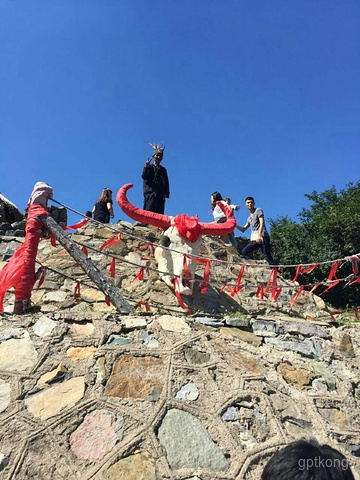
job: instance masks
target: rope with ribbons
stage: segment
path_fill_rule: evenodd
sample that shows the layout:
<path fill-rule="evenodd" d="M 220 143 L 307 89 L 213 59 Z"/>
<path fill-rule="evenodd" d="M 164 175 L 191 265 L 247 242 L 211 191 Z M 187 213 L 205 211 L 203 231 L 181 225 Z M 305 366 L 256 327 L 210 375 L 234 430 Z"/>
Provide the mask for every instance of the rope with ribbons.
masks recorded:
<path fill-rule="evenodd" d="M 314 293 L 317 288 L 321 285 L 327 285 L 326 290 L 321 293 L 320 296 L 324 294 L 341 282 L 348 281 L 345 286 L 360 282 L 359 269 L 360 254 L 356 254 L 342 259 L 323 261 L 314 263 L 286 265 L 274 265 L 269 278 L 268 283 L 264 290 L 264 285 L 241 285 L 240 282 L 245 269 L 249 266 L 254 267 L 264 267 L 261 265 L 245 263 L 241 263 L 239 275 L 235 285 L 225 282 L 221 290 L 227 289 L 230 293 L 233 296 L 245 287 L 257 288 L 256 297 L 262 299 L 266 293 L 268 295 L 271 289 L 271 299 L 276 301 L 280 295 L 283 287 L 291 287 L 291 285 L 277 285 L 277 268 L 297 267 L 296 274 L 291 283 L 295 283 L 299 276 L 312 271 L 318 266 L 333 263 L 327 281 L 314 284 L 306 284 L 301 286 L 290 304 L 292 309 L 305 287 L 311 287 L 310 293 Z M 211 259 L 201 255 L 189 255 L 150 241 L 142 239 L 141 237 L 110 227 L 106 224 L 90 220 L 99 224 L 117 233 L 114 237 L 108 240 L 102 245 L 101 250 L 116 243 L 121 239 L 121 235 L 123 234 L 141 241 L 154 250 L 156 246 L 184 255 L 184 275 L 182 279 L 189 283 L 200 281 L 190 277 L 187 267 L 187 258 L 190 258 L 197 263 L 205 265 L 203 283 L 201 289 L 201 293 L 205 293 L 208 284 L 214 283 L 218 284 L 220 282 L 210 282 L 210 268 L 211 262 L 216 262 L 228 264 L 229 266 L 230 262 L 211 257 Z M 352 266 L 353 272 L 352 278 L 337 278 L 336 274 L 336 270 L 346 262 L 350 262 Z M 147 266 L 146 269 L 154 270 L 163 275 L 171 275 L 174 279 L 174 286 L 175 292 L 179 293 L 179 278 L 174 274 L 167 272 L 160 272 Z M 83 221 L 69 227 L 64 227 L 65 230 L 79 228 L 87 223 L 90 219 L 88 217 Z M 113 256 L 112 262 L 110 268 L 110 276 L 115 277 L 115 257 Z M 145 266 L 142 266 L 140 272 L 136 275 L 135 279 L 143 280 L 144 276 Z M 86 217 L 84 215 L 54 200 L 55 202 L 72 211 L 80 215 Z M 145 258 L 141 258 L 142 261 L 148 261 L 151 259 Z M 236 262 L 231 265 L 239 265 Z"/>

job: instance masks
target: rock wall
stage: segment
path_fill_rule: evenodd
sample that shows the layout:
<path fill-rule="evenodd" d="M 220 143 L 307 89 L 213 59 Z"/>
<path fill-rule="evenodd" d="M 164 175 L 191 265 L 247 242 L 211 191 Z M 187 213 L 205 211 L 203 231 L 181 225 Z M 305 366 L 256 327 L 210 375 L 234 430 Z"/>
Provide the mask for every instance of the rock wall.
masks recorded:
<path fill-rule="evenodd" d="M 24 216 L 16 206 L 4 196 L 0 192 L 0 235 L 5 235 L 24 236 L 25 224 L 24 220 Z"/>
<path fill-rule="evenodd" d="M 16 206 L 0 193 L 0 236 L 4 236 L 25 237 L 25 227 L 26 223 L 27 209 L 25 209 L 25 214 L 22 214 L 20 210 Z M 53 206 L 49 206 L 48 209 L 51 215 L 60 226 L 67 226 L 67 209 Z"/>
<path fill-rule="evenodd" d="M 38 260 L 49 269 L 44 282 L 31 298 L 39 311 L 22 316 L 12 315 L 13 292 L 6 294 L 4 313 L 0 317 L 0 472 L 3 479 L 80 479 L 175 480 L 259 479 L 265 463 L 277 449 L 298 438 L 315 438 L 340 450 L 348 458 L 355 474 L 360 471 L 360 361 L 360 324 L 343 319 L 342 325 L 334 324 L 323 301 L 312 295 L 303 295 L 291 310 L 289 304 L 298 288 L 280 279 L 284 287 L 278 301 L 255 298 L 257 284 L 266 282 L 270 272 L 266 265 L 256 261 L 245 272 L 243 282 L 246 286 L 232 297 L 227 289 L 221 291 L 224 283 L 234 284 L 239 272 L 239 259 L 235 252 L 223 248 L 217 239 L 205 238 L 202 254 L 218 260 L 212 264 L 210 284 L 205 294 L 201 294 L 203 267 L 199 266 L 193 297 L 184 300 L 193 315 L 186 315 L 173 293 L 159 278 L 150 248 L 144 248 L 144 241 L 157 242 L 159 232 L 122 222 L 116 227 L 139 238 L 122 235 L 121 241 L 99 253 L 99 247 L 115 233 L 91 223 L 72 236 L 81 246 L 86 245 L 91 259 L 108 275 L 113 253 L 117 257 L 114 282 L 134 307 L 129 315 L 116 312 L 61 247 L 51 247 L 49 239 L 40 243 Z M 3 266 L 20 243 L 21 239 L 5 236 L 0 244 Z M 149 258 L 143 280 L 134 279 L 144 263 L 143 258 Z M 73 299 L 76 282 L 81 280 L 80 299 Z"/>

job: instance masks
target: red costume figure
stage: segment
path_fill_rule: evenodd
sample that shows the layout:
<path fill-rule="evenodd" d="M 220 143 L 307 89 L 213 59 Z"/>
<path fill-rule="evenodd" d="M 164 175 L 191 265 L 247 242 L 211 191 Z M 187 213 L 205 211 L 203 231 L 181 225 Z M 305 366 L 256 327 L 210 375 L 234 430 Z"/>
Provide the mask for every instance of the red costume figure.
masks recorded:
<path fill-rule="evenodd" d="M 0 311 L 3 311 L 3 300 L 5 292 L 11 287 L 15 287 L 15 296 L 14 313 L 19 314 L 26 313 L 31 305 L 31 293 L 35 280 L 35 265 L 38 246 L 41 236 L 43 224 L 38 217 L 44 215 L 49 215 L 47 208 L 47 200 L 52 197 L 53 193 L 52 187 L 44 182 L 37 182 L 29 199 L 28 206 L 28 213 L 25 233 L 25 240 L 23 244 L 15 253 L 8 263 L 0 272 Z"/>

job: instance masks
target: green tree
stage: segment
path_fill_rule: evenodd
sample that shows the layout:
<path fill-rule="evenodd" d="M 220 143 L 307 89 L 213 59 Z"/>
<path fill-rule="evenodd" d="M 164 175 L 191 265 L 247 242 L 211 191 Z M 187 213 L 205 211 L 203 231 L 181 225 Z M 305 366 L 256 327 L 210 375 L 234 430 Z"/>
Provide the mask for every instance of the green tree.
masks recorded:
<path fill-rule="evenodd" d="M 360 252 L 360 181 L 355 184 L 350 182 L 346 188 L 338 191 L 334 186 L 322 193 L 315 191 L 305 195 L 312 203 L 308 208 L 304 208 L 298 215 L 300 222 L 296 222 L 286 217 L 280 217 L 274 220 L 270 220 L 271 228 L 271 240 L 273 253 L 278 262 L 282 264 L 295 264 L 319 262 L 343 258 Z M 324 295 L 324 299 L 337 307 L 360 306 L 360 283 L 345 287 L 345 282 L 341 282 Z M 331 264 L 318 266 L 313 272 L 299 277 L 299 283 L 315 283 L 326 279 L 329 273 Z M 351 264 L 347 262 L 339 269 L 337 274 L 339 278 L 344 278 L 352 273 Z M 291 277 L 295 274 L 295 268 L 284 270 L 284 276 Z M 316 293 L 321 293 L 325 287 L 321 287 Z"/>

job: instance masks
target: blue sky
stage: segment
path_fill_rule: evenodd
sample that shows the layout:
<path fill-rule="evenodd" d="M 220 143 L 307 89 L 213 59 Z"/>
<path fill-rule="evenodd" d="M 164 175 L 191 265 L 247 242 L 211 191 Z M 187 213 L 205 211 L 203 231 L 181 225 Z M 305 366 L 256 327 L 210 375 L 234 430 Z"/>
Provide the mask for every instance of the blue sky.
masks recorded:
<path fill-rule="evenodd" d="M 35 181 L 46 181 L 54 187 L 54 198 L 82 213 L 91 208 L 105 186 L 116 192 L 125 183 L 135 184 L 128 197 L 139 208 L 143 202 L 141 172 L 146 159 L 152 152 L 146 141 L 166 144 L 164 164 L 169 173 L 171 196 L 165 207 L 168 214 L 198 214 L 201 221 L 211 221 L 209 197 L 215 189 L 242 206 L 236 217 L 242 225 L 248 216 L 242 201 L 250 194 L 264 210 L 266 218 L 289 215 L 293 219 L 308 204 L 304 194 L 315 190 L 322 191 L 332 186 L 343 188 L 350 181 L 359 181 L 360 85 L 360 3 L 356 0 L 339 1 L 327 0 L 180 0 L 0 0 L 0 191 L 23 210 Z M 115 205 L 115 221 L 126 217 Z M 71 215 L 70 222 L 79 218 Z"/>

